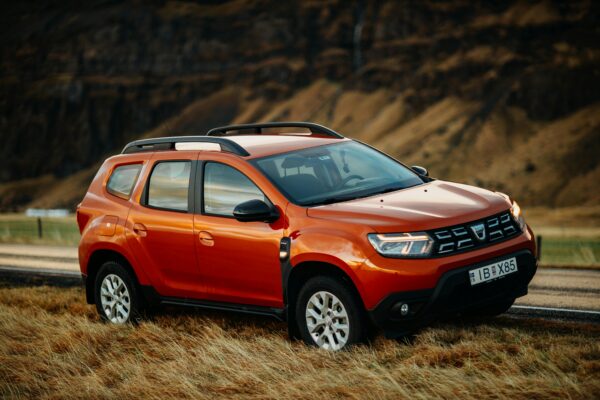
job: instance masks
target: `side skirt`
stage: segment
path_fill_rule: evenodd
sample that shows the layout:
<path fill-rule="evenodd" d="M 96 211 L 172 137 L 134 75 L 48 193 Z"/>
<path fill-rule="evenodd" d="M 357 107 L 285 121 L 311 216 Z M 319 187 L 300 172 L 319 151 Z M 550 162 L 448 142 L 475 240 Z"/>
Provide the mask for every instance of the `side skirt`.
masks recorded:
<path fill-rule="evenodd" d="M 277 308 L 261 306 L 242 304 L 219 302 L 207 300 L 201 300 L 184 298 L 166 297 L 161 296 L 151 287 L 147 286 L 143 286 L 142 291 L 151 305 L 170 305 L 191 307 L 205 309 L 224 311 L 235 312 L 252 315 L 258 315 L 271 317 L 281 321 L 286 321 L 286 312 L 285 308 Z"/>

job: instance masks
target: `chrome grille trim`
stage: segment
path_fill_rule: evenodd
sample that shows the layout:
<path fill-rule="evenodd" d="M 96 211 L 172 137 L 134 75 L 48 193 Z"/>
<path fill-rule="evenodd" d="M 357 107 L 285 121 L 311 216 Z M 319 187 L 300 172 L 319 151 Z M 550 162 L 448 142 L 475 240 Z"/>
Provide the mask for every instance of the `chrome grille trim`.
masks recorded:
<path fill-rule="evenodd" d="M 460 249 L 473 246 L 472 239 L 468 238 L 470 239 L 459 240 L 458 243 L 457 248 Z"/>
<path fill-rule="evenodd" d="M 450 252 L 454 250 L 454 248 L 455 244 L 451 242 L 449 243 L 444 243 L 439 246 L 438 251 L 439 254 Z"/>
<path fill-rule="evenodd" d="M 435 234 L 438 239 L 448 239 L 452 237 L 452 235 L 447 231 L 439 231 L 435 233 Z"/>
<path fill-rule="evenodd" d="M 464 227 L 460 227 L 458 228 L 453 228 L 452 231 L 453 234 L 458 237 L 468 235 L 468 234 L 465 228 Z"/>
<path fill-rule="evenodd" d="M 480 248 L 484 246 L 501 242 L 517 235 L 522 232 L 514 220 L 511 216 L 509 210 L 499 214 L 462 224 L 429 231 L 430 236 L 434 239 L 435 243 L 432 255 L 444 256 Z M 477 237 L 472 226 L 481 224 L 484 226 L 485 234 L 482 239 Z M 477 227 L 481 236 L 481 226 Z"/>

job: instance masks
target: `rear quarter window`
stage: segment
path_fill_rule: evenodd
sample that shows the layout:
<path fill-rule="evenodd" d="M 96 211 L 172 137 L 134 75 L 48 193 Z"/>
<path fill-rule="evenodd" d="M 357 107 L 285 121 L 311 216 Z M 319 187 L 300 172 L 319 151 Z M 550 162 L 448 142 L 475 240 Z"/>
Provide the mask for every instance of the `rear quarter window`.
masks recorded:
<path fill-rule="evenodd" d="M 140 164 L 129 164 L 127 165 L 119 166 L 114 169 L 110 177 L 106 186 L 107 191 L 111 194 L 121 198 L 128 199 L 138 178 L 142 165 Z"/>

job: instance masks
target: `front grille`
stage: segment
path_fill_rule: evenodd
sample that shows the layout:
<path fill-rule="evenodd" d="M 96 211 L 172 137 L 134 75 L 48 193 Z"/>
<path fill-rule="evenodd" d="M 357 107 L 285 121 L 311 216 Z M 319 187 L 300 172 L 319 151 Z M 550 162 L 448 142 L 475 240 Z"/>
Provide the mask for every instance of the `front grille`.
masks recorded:
<path fill-rule="evenodd" d="M 508 239 L 520 233 L 520 229 L 508 211 L 496 215 L 464 224 L 449 227 L 428 232 L 435 242 L 433 252 L 434 255 L 443 256 L 449 255 L 482 247 Z"/>

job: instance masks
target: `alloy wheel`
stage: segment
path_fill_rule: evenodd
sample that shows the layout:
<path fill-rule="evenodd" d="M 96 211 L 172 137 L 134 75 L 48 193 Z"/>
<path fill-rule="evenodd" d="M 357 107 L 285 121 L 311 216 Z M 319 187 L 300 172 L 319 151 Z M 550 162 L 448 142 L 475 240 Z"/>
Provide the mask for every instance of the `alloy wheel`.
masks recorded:
<path fill-rule="evenodd" d="M 117 275 L 113 274 L 109 274 L 102 281 L 100 294 L 102 310 L 103 310 L 108 320 L 114 323 L 120 324 L 127 322 L 131 311 L 131 301 L 128 289 L 124 281 Z"/>
<path fill-rule="evenodd" d="M 339 350 L 345 346 L 349 339 L 350 327 L 348 314 L 344 305 L 337 296 L 327 291 L 318 291 L 311 296 L 307 303 L 305 315 L 306 319 L 306 325 L 311 336 L 316 344 L 321 348 L 329 350 Z"/>

